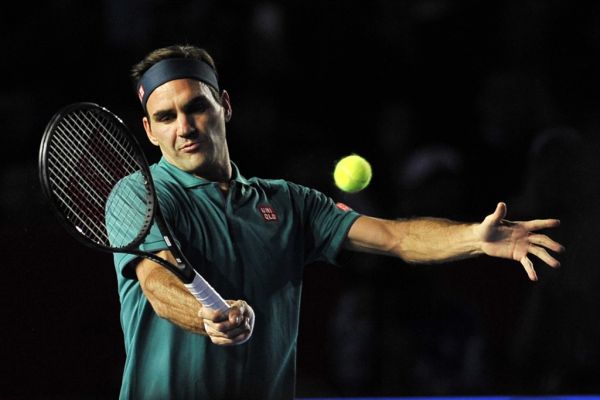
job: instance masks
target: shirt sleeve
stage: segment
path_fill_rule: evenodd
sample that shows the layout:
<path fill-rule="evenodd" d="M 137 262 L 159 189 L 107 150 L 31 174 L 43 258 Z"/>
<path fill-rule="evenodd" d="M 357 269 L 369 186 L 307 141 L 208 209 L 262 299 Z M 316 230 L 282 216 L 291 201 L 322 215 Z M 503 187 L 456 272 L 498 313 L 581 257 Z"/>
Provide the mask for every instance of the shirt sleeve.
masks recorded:
<path fill-rule="evenodd" d="M 148 214 L 146 196 L 144 185 L 136 182 L 135 175 L 126 178 L 117 185 L 109 197 L 106 207 L 106 228 L 111 246 L 118 248 L 128 247 L 141 232 Z M 153 222 L 147 234 L 136 249 L 149 252 L 156 252 L 168 248 L 156 224 Z M 136 278 L 134 267 L 140 256 L 123 252 L 116 252 L 113 256 L 116 270 L 125 278 Z"/>
<path fill-rule="evenodd" d="M 325 261 L 337 265 L 337 257 L 352 225 L 360 215 L 360 214 L 346 206 L 336 204 L 331 198 L 316 190 L 291 183 L 289 183 L 291 192 L 295 199 L 295 203 L 300 209 L 303 225 L 306 264 L 317 261 Z"/>
<path fill-rule="evenodd" d="M 117 270 L 124 278 L 137 279 L 135 272 L 135 267 L 141 256 L 128 253 L 114 253 L 114 263 Z M 143 243 L 138 246 L 139 250 L 154 253 L 168 249 L 168 247 L 163 238 L 156 224 L 153 224 Z"/>

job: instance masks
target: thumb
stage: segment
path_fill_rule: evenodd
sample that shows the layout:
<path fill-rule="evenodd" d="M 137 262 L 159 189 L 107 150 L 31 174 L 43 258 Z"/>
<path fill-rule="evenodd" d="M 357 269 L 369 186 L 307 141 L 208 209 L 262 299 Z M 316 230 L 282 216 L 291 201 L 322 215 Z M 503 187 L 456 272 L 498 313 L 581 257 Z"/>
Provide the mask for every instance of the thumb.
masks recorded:
<path fill-rule="evenodd" d="M 503 202 L 499 202 L 494 213 L 489 216 L 490 217 L 491 217 L 493 223 L 498 223 L 503 219 L 506 217 L 507 211 L 507 207 L 505 203 Z"/>

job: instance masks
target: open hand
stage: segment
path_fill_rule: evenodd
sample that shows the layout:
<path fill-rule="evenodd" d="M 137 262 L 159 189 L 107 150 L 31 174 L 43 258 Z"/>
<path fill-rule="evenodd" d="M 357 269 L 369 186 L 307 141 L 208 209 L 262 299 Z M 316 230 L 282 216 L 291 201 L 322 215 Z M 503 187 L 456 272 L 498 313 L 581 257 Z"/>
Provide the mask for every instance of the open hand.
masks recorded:
<path fill-rule="evenodd" d="M 511 259 L 518 261 L 522 264 L 531 281 L 537 281 L 538 277 L 528 254 L 533 254 L 551 267 L 556 268 L 560 266 L 560 262 L 548 253 L 547 249 L 556 252 L 564 252 L 564 247 L 544 234 L 532 233 L 539 230 L 560 226 L 560 221 L 556 219 L 540 219 L 528 221 L 509 221 L 504 219 L 507 213 L 507 207 L 505 203 L 500 202 L 494 212 L 486 217 L 483 222 L 475 227 L 475 231 L 482 243 L 482 249 L 485 254 L 492 256 Z"/>

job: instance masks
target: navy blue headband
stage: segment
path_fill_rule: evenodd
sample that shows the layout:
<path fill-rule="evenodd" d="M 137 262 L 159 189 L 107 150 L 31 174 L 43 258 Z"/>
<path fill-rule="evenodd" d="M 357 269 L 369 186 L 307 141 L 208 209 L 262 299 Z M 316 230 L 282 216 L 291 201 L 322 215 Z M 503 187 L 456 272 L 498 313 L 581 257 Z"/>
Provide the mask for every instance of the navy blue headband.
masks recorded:
<path fill-rule="evenodd" d="M 137 94 L 145 111 L 147 101 L 150 95 L 155 89 L 168 81 L 187 78 L 196 79 L 205 83 L 214 88 L 218 93 L 219 89 L 216 71 L 210 65 L 203 61 L 189 58 L 171 58 L 160 61 L 155 64 L 145 72 L 138 82 L 137 87 Z"/>

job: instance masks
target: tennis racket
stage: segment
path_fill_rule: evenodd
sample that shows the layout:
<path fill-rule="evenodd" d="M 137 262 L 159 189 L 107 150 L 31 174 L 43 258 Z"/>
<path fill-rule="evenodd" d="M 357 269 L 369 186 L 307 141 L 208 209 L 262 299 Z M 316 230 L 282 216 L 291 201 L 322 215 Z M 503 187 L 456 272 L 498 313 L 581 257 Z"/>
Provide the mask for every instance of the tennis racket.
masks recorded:
<path fill-rule="evenodd" d="M 201 275 L 197 273 L 182 253 L 170 227 L 161 213 L 147 160 L 139 143 L 120 118 L 105 108 L 93 103 L 82 102 L 69 105 L 55 114 L 46 127 L 41 143 L 39 155 L 39 172 L 42 189 L 53 210 L 68 232 L 80 242 L 92 248 L 104 251 L 129 253 L 152 260 L 174 273 L 203 306 L 214 310 L 225 311 L 230 307 Z M 143 251 L 138 248 L 149 232 L 154 221 L 177 263 L 173 264 L 150 252 Z"/>

